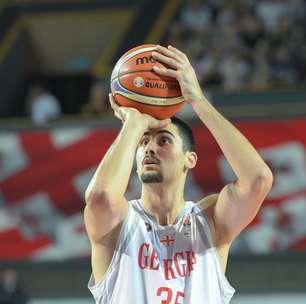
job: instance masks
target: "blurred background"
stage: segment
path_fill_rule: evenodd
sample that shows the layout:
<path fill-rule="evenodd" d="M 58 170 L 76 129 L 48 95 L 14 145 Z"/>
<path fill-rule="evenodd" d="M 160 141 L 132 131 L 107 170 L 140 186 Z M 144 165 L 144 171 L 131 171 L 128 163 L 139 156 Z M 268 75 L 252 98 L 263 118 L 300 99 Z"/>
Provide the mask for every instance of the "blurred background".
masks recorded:
<path fill-rule="evenodd" d="M 173 44 L 188 55 L 197 73 L 200 83 L 213 104 L 243 132 L 259 151 L 274 172 L 274 185 L 257 217 L 233 244 L 226 275 L 237 291 L 232 303 L 259 304 L 306 303 L 306 25 L 306 5 L 304 0 L 205 0 L 108 0 L 0 0 L 0 304 L 17 303 L 94 303 L 87 288 L 90 271 L 90 248 L 83 223 L 84 191 L 97 165 L 119 131 L 120 122 L 114 118 L 108 105 L 109 79 L 113 66 L 121 55 L 132 47 L 146 43 Z M 234 175 L 213 139 L 187 106 L 178 115 L 192 124 L 200 157 L 199 163 L 190 176 L 186 188 L 186 198 L 196 200 L 203 196 L 220 190 L 224 184 L 234 179 Z M 128 199 L 137 197 L 141 189 L 136 176 L 132 174 L 127 195 Z"/>

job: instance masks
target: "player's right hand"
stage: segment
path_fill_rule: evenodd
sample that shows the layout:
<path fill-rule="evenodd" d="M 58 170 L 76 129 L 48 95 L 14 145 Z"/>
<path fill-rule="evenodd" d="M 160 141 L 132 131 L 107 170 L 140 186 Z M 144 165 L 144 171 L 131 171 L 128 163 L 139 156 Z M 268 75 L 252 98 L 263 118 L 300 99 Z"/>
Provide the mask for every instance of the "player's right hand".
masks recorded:
<path fill-rule="evenodd" d="M 139 112 L 137 109 L 131 107 L 127 107 L 119 106 L 115 101 L 112 94 L 110 92 L 109 96 L 109 100 L 112 108 L 114 112 L 114 115 L 124 123 L 129 120 L 134 121 L 136 121 L 144 124 L 144 128 L 147 129 L 153 129 L 162 128 L 166 127 L 170 122 L 171 124 L 171 119 L 159 120 L 155 118 L 150 115 Z"/>

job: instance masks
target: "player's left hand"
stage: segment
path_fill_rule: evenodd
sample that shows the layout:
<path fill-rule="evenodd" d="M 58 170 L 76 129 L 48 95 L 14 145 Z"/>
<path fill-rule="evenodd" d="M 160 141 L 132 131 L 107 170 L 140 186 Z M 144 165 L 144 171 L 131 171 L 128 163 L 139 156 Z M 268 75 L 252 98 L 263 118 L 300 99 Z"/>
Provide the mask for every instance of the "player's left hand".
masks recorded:
<path fill-rule="evenodd" d="M 162 63 L 166 64 L 169 68 L 162 68 L 155 66 L 153 68 L 156 73 L 163 76 L 167 76 L 171 77 L 176 78 L 179 83 L 181 88 L 182 94 L 185 100 L 192 105 L 195 102 L 203 100 L 204 96 L 196 75 L 194 70 L 189 61 L 188 57 L 182 52 L 176 48 L 171 46 L 165 47 L 157 45 L 156 50 L 151 53 L 154 59 Z"/>

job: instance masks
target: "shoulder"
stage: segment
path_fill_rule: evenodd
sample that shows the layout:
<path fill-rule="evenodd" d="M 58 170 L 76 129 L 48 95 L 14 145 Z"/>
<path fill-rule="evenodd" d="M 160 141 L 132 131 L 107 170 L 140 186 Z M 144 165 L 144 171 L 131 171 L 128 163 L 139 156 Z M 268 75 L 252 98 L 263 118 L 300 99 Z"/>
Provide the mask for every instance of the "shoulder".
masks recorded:
<path fill-rule="evenodd" d="M 197 203 L 201 208 L 204 211 L 208 211 L 213 208 L 217 201 L 219 194 L 220 193 L 213 193 L 215 194 L 211 194 L 203 198 L 199 201 Z"/>
<path fill-rule="evenodd" d="M 218 255 L 223 272 L 225 272 L 228 257 L 229 249 L 231 244 L 229 243 L 224 242 L 222 236 L 222 231 L 218 231 L 215 224 L 214 217 L 215 208 L 219 197 L 219 193 L 215 193 L 205 197 L 198 202 L 200 206 L 208 221 L 208 223 L 210 227 L 212 240 L 213 244 L 216 248 L 218 253 Z"/>
<path fill-rule="evenodd" d="M 201 199 L 198 203 L 202 211 L 205 215 L 208 221 L 211 231 L 213 242 L 216 247 L 222 245 L 222 246 L 226 243 L 228 243 L 224 237 L 225 234 L 223 230 L 218 228 L 215 221 L 215 212 L 217 204 L 219 197 L 220 193 L 215 193 L 207 196 Z"/>
<path fill-rule="evenodd" d="M 219 193 L 215 193 L 207 196 L 198 201 L 197 204 L 205 215 L 207 219 L 211 232 L 212 240 L 214 244 L 215 246 L 216 244 L 216 228 L 214 222 L 213 217 L 215 206 L 217 202 L 219 195 Z"/>

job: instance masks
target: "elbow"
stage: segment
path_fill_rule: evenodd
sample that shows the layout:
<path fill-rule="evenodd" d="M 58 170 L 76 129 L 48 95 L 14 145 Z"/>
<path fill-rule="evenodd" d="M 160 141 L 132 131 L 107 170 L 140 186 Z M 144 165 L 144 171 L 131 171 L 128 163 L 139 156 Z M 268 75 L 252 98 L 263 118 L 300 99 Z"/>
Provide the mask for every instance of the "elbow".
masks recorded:
<path fill-rule="evenodd" d="M 84 196 L 86 205 L 94 203 L 99 203 L 103 202 L 108 201 L 109 197 L 109 193 L 111 193 L 107 187 L 106 183 L 100 181 L 98 185 L 94 178 L 92 179 L 87 188 Z"/>
<path fill-rule="evenodd" d="M 86 205 L 90 206 L 91 205 L 99 204 L 107 202 L 109 200 L 109 196 L 107 192 L 104 190 L 103 189 L 99 190 L 87 189 L 85 193 L 85 201 Z"/>
<path fill-rule="evenodd" d="M 270 190 L 273 184 L 273 174 L 271 170 L 268 166 L 263 166 L 265 167 L 261 170 L 260 177 L 260 178 L 262 181 L 266 186 Z"/>
<path fill-rule="evenodd" d="M 259 189 L 261 193 L 262 192 L 266 194 L 269 192 L 272 187 L 273 183 L 273 176 L 272 172 L 269 167 L 265 165 L 266 166 L 263 166 L 255 176 L 254 180 L 253 181 L 253 185 L 258 192 Z"/>

